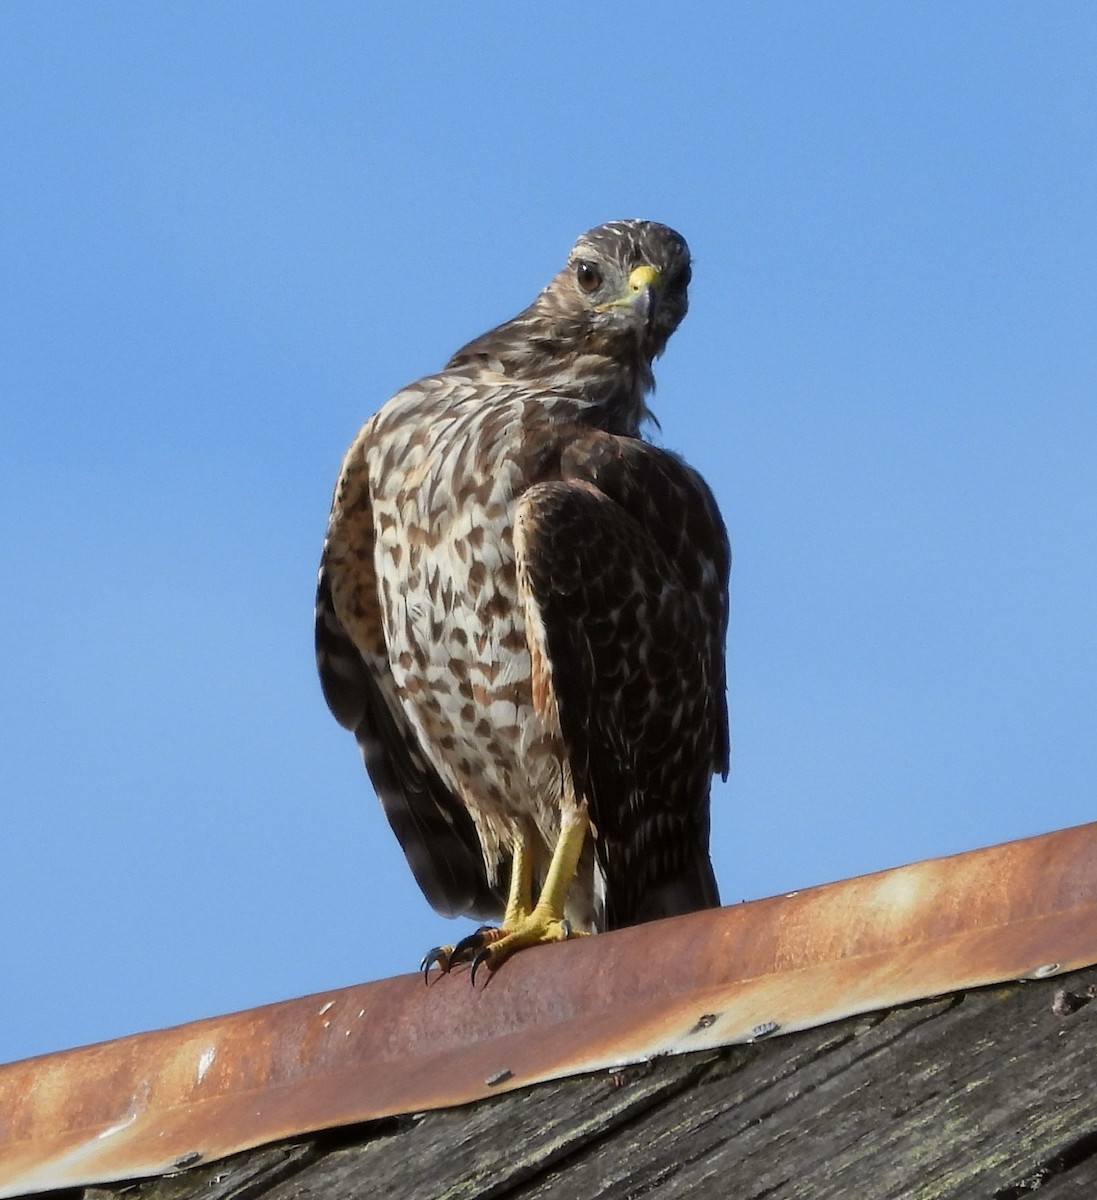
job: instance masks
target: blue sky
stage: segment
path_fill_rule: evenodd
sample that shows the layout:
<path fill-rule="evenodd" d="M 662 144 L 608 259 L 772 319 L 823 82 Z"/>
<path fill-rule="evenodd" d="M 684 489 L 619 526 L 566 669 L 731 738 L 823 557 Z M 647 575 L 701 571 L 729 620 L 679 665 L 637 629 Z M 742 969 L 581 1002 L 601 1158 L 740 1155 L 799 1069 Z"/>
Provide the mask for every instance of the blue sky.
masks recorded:
<path fill-rule="evenodd" d="M 691 312 L 658 368 L 660 436 L 713 482 L 735 550 L 730 661 L 733 773 L 713 794 L 713 854 L 725 901 L 734 902 L 1087 821 L 1097 816 L 1097 221 L 1097 11 L 1090 4 L 814 4 L 645 5 L 78 4 L 9 1 L 0 7 L 0 553 L 0 1061 L 411 970 L 425 948 L 462 932 L 426 907 L 370 792 L 353 742 L 326 713 L 313 668 L 310 622 L 314 576 L 335 470 L 355 429 L 387 396 L 526 303 L 557 269 L 578 232 L 609 218 L 644 215 L 681 229 L 696 255 Z"/>

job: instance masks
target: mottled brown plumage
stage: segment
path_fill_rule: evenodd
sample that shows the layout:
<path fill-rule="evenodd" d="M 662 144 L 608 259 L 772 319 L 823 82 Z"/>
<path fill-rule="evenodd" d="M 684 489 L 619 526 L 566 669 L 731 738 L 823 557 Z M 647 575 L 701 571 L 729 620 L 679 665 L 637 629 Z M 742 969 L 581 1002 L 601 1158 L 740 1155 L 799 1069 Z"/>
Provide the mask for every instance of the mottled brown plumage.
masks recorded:
<path fill-rule="evenodd" d="M 719 903 L 708 853 L 710 781 L 728 767 L 724 661 L 729 556 L 725 531 L 709 488 L 681 459 L 640 439 L 654 361 L 686 312 L 691 259 L 683 239 L 662 224 L 629 220 L 599 227 L 580 237 L 564 268 L 524 313 L 457 351 L 444 370 L 399 392 L 362 428 L 345 458 L 336 488 L 320 572 L 316 630 L 318 664 L 326 698 L 336 718 L 357 735 L 373 783 L 420 886 L 435 908 L 527 928 L 537 887 L 552 877 L 538 910 L 552 911 L 548 926 L 501 944 L 485 934 L 474 947 L 494 966 L 512 949 L 567 932 L 609 928 Z M 448 951 L 432 958 L 448 967 Z"/>

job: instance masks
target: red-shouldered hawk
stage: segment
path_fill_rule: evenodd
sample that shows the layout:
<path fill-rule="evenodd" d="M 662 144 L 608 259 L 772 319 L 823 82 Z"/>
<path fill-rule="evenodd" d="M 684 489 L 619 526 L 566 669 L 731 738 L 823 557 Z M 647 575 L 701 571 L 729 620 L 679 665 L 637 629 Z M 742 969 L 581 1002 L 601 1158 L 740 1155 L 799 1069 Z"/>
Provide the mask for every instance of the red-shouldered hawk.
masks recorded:
<path fill-rule="evenodd" d="M 719 904 L 708 848 L 710 779 L 729 768 L 724 656 L 730 555 L 724 526 L 709 487 L 679 458 L 640 439 L 654 361 L 686 313 L 691 264 L 685 240 L 664 225 L 631 219 L 602 225 L 579 238 L 564 267 L 525 312 L 458 350 L 443 370 L 401 390 L 364 425 L 344 459 L 335 492 L 319 576 L 315 642 L 324 695 L 338 721 L 355 733 L 376 791 L 419 885 L 437 911 L 502 923 L 427 954 L 423 970 L 468 958 L 493 970 L 516 948 Z"/>

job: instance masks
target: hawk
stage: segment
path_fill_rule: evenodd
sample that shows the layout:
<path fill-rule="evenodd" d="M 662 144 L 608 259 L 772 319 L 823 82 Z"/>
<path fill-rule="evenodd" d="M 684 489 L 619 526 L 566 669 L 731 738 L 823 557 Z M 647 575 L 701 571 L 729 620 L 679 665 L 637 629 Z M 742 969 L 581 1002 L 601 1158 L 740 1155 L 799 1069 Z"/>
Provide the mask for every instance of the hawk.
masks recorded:
<path fill-rule="evenodd" d="M 686 312 L 692 260 L 683 237 L 660 223 L 632 219 L 601 225 L 579 237 L 563 268 L 525 311 L 458 350 L 442 370 L 399 391 L 362 427 L 345 457 L 336 486 L 320 568 L 316 612 L 316 653 L 325 698 L 337 721 L 354 733 L 381 804 L 425 896 L 438 912 L 490 921 L 460 943 L 430 950 L 421 969 L 467 961 L 492 971 L 517 949 L 719 904 L 708 848 L 710 781 L 729 769 L 724 657 L 730 556 L 725 529 L 710 488 L 680 458 L 641 439 L 654 363 Z"/>

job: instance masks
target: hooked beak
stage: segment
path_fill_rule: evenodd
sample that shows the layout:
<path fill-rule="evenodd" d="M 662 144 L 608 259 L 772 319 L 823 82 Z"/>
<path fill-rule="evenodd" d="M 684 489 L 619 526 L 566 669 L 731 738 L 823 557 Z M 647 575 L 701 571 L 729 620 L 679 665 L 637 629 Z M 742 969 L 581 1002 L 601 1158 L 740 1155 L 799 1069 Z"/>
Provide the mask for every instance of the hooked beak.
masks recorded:
<path fill-rule="evenodd" d="M 644 264 L 633 269 L 629 276 L 624 294 L 616 299 L 598 307 L 598 311 L 605 311 L 615 308 L 627 308 L 636 313 L 642 323 L 647 324 L 651 320 L 658 304 L 661 281 L 660 271 L 649 265 Z"/>

